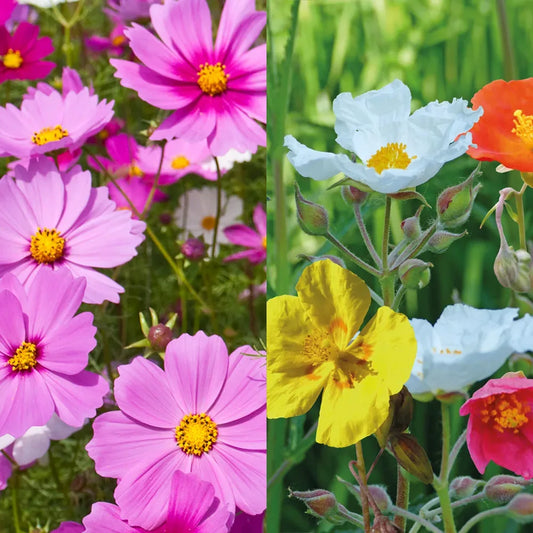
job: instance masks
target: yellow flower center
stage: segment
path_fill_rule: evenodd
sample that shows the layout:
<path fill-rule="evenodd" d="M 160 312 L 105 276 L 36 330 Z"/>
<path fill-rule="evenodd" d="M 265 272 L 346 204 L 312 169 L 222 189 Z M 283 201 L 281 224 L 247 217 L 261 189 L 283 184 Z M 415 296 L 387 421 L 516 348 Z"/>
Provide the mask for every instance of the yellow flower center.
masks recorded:
<path fill-rule="evenodd" d="M 205 230 L 209 231 L 214 229 L 216 221 L 216 218 L 212 216 L 207 216 L 202 219 L 201 224 L 201 225 Z"/>
<path fill-rule="evenodd" d="M 19 50 L 14 51 L 12 48 L 9 48 L 7 52 L 3 57 L 3 63 L 6 68 L 15 69 L 19 68 L 23 62 L 23 58 L 22 58 Z"/>
<path fill-rule="evenodd" d="M 68 135 L 68 131 L 64 129 L 59 125 L 52 128 L 48 127 L 43 128 L 40 132 L 34 132 L 32 137 L 32 141 L 34 144 L 41 145 L 47 144 L 47 143 L 60 140 Z"/>
<path fill-rule="evenodd" d="M 198 78 L 197 82 L 202 92 L 211 96 L 215 96 L 221 94 L 227 89 L 227 85 L 229 74 L 225 74 L 225 66 L 219 62 L 214 65 L 207 63 L 199 65 L 200 70 L 197 72 Z"/>
<path fill-rule="evenodd" d="M 123 35 L 117 35 L 111 41 L 113 46 L 119 46 L 123 44 L 126 40 L 126 37 Z"/>
<path fill-rule="evenodd" d="M 30 253 L 34 260 L 40 263 L 52 263 L 59 259 L 63 256 L 65 241 L 56 229 L 38 228 L 35 234 L 31 238 Z"/>
<path fill-rule="evenodd" d="M 142 171 L 136 163 L 133 163 L 129 166 L 128 171 L 128 175 L 131 176 L 135 176 L 139 177 L 143 175 L 143 173 Z"/>
<path fill-rule="evenodd" d="M 188 159 L 185 156 L 182 155 L 174 157 L 171 163 L 171 167 L 176 170 L 180 170 L 186 168 L 190 163 Z"/>
<path fill-rule="evenodd" d="M 404 169 L 408 167 L 412 160 L 416 159 L 416 156 L 409 157 L 406 151 L 406 145 L 403 143 L 389 143 L 385 146 L 380 148 L 367 162 L 367 166 L 375 169 L 378 174 L 380 174 L 387 169 Z"/>
<path fill-rule="evenodd" d="M 517 117 L 513 121 L 515 127 L 510 131 L 515 134 L 525 143 L 528 148 L 533 149 L 533 115 L 524 115 L 522 110 L 518 109 L 513 112 L 514 117 Z"/>
<path fill-rule="evenodd" d="M 267 237 L 265 236 L 263 237 L 262 238 L 262 246 L 265 250 L 267 247 Z"/>
<path fill-rule="evenodd" d="M 515 394 L 507 394 L 503 393 L 488 397 L 483 400 L 484 405 L 481 411 L 482 419 L 483 423 L 492 423 L 493 428 L 502 433 L 507 429 L 511 429 L 515 434 L 519 432 L 519 428 L 528 423 L 528 418 L 527 414 L 531 411 L 529 405 L 520 401 Z"/>
<path fill-rule="evenodd" d="M 12 370 L 15 371 L 30 370 L 36 366 L 37 349 L 36 345 L 30 342 L 26 342 L 24 341 L 17 349 L 12 357 L 8 360 L 8 364 L 11 365 Z"/>
<path fill-rule="evenodd" d="M 186 454 L 199 456 L 210 451 L 217 440 L 218 434 L 217 426 L 213 420 L 205 413 L 199 414 L 191 414 L 184 416 L 180 423 L 176 428 L 175 433 L 176 440 L 178 445 Z"/>

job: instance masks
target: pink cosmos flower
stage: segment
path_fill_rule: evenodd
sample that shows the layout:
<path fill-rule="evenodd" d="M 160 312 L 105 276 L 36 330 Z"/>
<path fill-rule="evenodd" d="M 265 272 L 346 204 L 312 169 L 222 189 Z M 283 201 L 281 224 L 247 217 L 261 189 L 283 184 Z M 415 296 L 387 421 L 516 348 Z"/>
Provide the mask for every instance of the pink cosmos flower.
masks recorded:
<path fill-rule="evenodd" d="M 80 93 L 85 87 L 77 71 L 68 67 L 63 67 L 61 83 L 61 95 L 63 100 L 69 92 Z M 27 92 L 23 96 L 23 100 L 29 99 L 33 99 L 38 91 L 47 95 L 54 93 L 59 93 L 59 91 L 49 84 L 44 82 L 38 82 L 36 88 L 30 87 L 27 88 Z M 90 96 L 94 94 L 92 87 L 88 88 Z"/>
<path fill-rule="evenodd" d="M 116 205 L 109 199 L 106 187 L 91 188 L 91 174 L 77 166 L 67 172 L 60 173 L 50 159 L 38 157 L 30 161 L 26 170 L 21 164 L 14 169 L 16 181 L 7 176 L 0 180 L 0 276 L 8 272 L 15 274 L 23 284 L 28 284 L 40 270 L 68 270 L 76 277 L 82 277 L 88 280 L 82 300 L 88 303 L 101 303 L 105 300 L 119 303 L 119 294 L 125 290 L 110 278 L 98 272 L 94 268 L 111 268 L 125 263 L 136 255 L 136 248 L 144 239 L 145 223 L 132 220 L 129 212 L 116 210 Z"/>
<path fill-rule="evenodd" d="M 26 98 L 22 103 L 20 109 L 9 103 L 5 107 L 0 107 L 0 157 L 13 156 L 21 158 L 65 148 L 71 151 L 82 146 L 86 139 L 101 130 L 113 115 L 113 102 L 99 101 L 97 95 L 90 95 L 89 89 L 85 87 L 80 92 L 70 91 L 63 97 L 57 90 L 47 94 L 41 91 L 36 91 L 32 98 Z"/>
<path fill-rule="evenodd" d="M 477 390 L 469 400 L 462 405 L 460 415 L 469 415 L 467 430 L 467 445 L 473 461 L 479 472 L 483 474 L 490 460 L 503 467 L 527 479 L 533 478 L 533 379 L 508 375 L 501 378 L 489 380 L 481 389 Z"/>
<path fill-rule="evenodd" d="M 266 23 L 266 13 L 255 11 L 255 0 L 226 0 L 222 13 L 216 41 L 213 47 L 210 11 L 206 0 L 168 0 L 162 5 L 151 5 L 150 12 L 152 24 L 160 40 L 146 29 L 136 24 L 125 32 L 134 53 L 143 64 L 117 59 L 110 60 L 122 85 L 137 91 L 140 98 L 156 107 L 174 111 L 150 137 L 154 140 L 181 138 L 193 143 L 205 139 L 213 155 L 223 155 L 230 149 L 255 152 L 258 145 L 265 146 L 266 140 L 265 132 L 256 121 L 266 122 L 266 44 L 249 49 Z"/>
<path fill-rule="evenodd" d="M 117 20 L 125 22 L 141 18 L 149 18 L 149 11 L 151 4 L 160 2 L 160 0 L 108 0 L 108 5 L 110 9 L 104 9 L 113 20 Z"/>
<path fill-rule="evenodd" d="M 242 224 L 238 224 L 229 226 L 224 229 L 224 233 L 229 242 L 233 244 L 247 247 L 249 249 L 230 255 L 223 260 L 230 261 L 247 258 L 251 264 L 256 264 L 260 263 L 266 259 L 266 214 L 262 205 L 258 204 L 254 210 L 253 219 L 256 229 L 256 231 L 249 227 Z"/>
<path fill-rule="evenodd" d="M 58 528 L 51 531 L 51 533 L 84 533 L 85 529 L 83 525 L 70 521 L 64 522 Z"/>
<path fill-rule="evenodd" d="M 228 357 L 225 344 L 219 336 L 208 337 L 201 331 L 192 336 L 184 334 L 168 343 L 165 356 L 165 371 L 142 357 L 137 357 L 130 364 L 119 367 L 120 376 L 115 382 L 115 396 L 121 411 L 104 413 L 93 422 L 94 437 L 86 447 L 90 457 L 94 459 L 97 473 L 102 476 L 118 478 L 115 499 L 121 510 L 121 517 L 134 526 L 152 529 L 162 524 L 165 519 L 171 492 L 170 479 L 177 469 L 213 483 L 216 497 L 234 513 L 236 505 L 248 514 L 257 514 L 265 510 L 266 464 L 266 401 L 265 382 L 257 377 L 261 360 L 234 352 Z"/>
<path fill-rule="evenodd" d="M 168 515 L 164 524 L 152 531 L 156 533 L 177 533 L 181 532 L 202 533 L 227 533 L 233 518 L 226 505 L 221 505 L 220 501 L 215 496 L 214 488 L 209 482 L 202 481 L 192 474 L 186 474 L 177 470 L 172 477 L 168 510 Z M 104 530 L 124 533 L 145 533 L 149 530 L 129 526 L 120 516 L 120 509 L 115 505 L 99 502 L 92 505 L 91 514 L 84 518 L 85 533 L 100 533 Z"/>
<path fill-rule="evenodd" d="M 17 0 L 0 0 L 0 25 L 4 25 L 8 21 L 11 16 L 13 11 L 17 5 Z"/>
<path fill-rule="evenodd" d="M 256 515 L 250 515 L 241 512 L 237 512 L 233 525 L 231 529 L 230 533 L 263 533 L 264 529 L 264 520 L 265 514 L 263 513 Z"/>
<path fill-rule="evenodd" d="M 41 59 L 55 51 L 50 37 L 38 38 L 39 27 L 27 22 L 20 22 L 12 36 L 4 26 L 0 26 L 0 83 L 10 79 L 33 80 L 46 77 L 55 66 L 55 63 Z"/>
<path fill-rule="evenodd" d="M 55 412 L 62 421 L 71 426 L 81 427 L 85 419 L 93 417 L 103 402 L 103 397 L 108 390 L 108 385 L 101 376 L 84 370 L 88 362 L 88 354 L 96 345 L 95 337 L 96 329 L 92 324 L 93 314 L 86 312 L 73 316 L 81 304 L 86 280 L 73 278 L 69 272 L 61 271 L 40 270 L 29 287 L 24 288 L 14 276 L 7 274 L 0 279 L 0 405 L 4 406 L 0 412 L 0 435 L 8 434 L 16 438 L 21 437 L 31 426 L 44 426 Z"/>
<path fill-rule="evenodd" d="M 125 26 L 121 24 L 116 24 L 112 29 L 108 37 L 104 37 L 99 35 L 93 35 L 84 40 L 88 49 L 97 53 L 108 52 L 110 55 L 119 56 L 123 54 L 128 45 L 128 42 L 124 34 Z"/>

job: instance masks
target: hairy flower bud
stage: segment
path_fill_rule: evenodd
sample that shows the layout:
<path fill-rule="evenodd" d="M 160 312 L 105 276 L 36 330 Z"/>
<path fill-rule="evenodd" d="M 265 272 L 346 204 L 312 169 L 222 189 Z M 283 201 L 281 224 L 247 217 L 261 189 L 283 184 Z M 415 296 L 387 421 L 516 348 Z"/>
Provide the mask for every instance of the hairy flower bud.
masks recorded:
<path fill-rule="evenodd" d="M 511 501 L 515 495 L 522 491 L 523 488 L 530 484 L 521 477 L 508 475 L 497 475 L 488 481 L 484 489 L 484 494 L 489 500 L 499 504 L 505 504 Z"/>
<path fill-rule="evenodd" d="M 508 246 L 507 243 L 502 243 L 494 263 L 494 272 L 500 284 L 517 292 L 528 292 L 531 286 L 531 256 L 527 251 L 523 250 L 514 251 L 513 248 Z"/>
<path fill-rule="evenodd" d="M 186 258 L 192 261 L 196 261 L 200 260 L 205 257 L 206 253 L 206 247 L 205 243 L 201 240 L 196 238 L 190 238 L 183 243 L 181 247 L 181 251 Z"/>
<path fill-rule="evenodd" d="M 342 507 L 338 503 L 334 494 L 326 490 L 319 489 L 308 491 L 291 491 L 289 488 L 289 495 L 303 501 L 312 515 L 318 518 L 322 518 L 334 524 L 343 524 L 346 520 L 339 511 Z"/>
<path fill-rule="evenodd" d="M 369 193 L 365 191 L 359 189 L 353 186 L 343 186 L 341 189 L 341 194 L 345 201 L 349 204 L 357 204 L 361 205 L 365 202 L 367 198 Z"/>
<path fill-rule="evenodd" d="M 532 522 L 533 518 L 533 494 L 522 493 L 516 495 L 509 503 L 506 508 L 507 510 L 507 515 L 514 519 L 516 521 L 522 523 Z"/>
<path fill-rule="evenodd" d="M 153 350 L 157 352 L 165 352 L 166 347 L 173 338 L 172 329 L 161 323 L 150 327 L 148 335 L 148 340 Z"/>
<path fill-rule="evenodd" d="M 456 500 L 468 497 L 473 495 L 479 487 L 483 485 L 484 481 L 473 478 L 469 476 L 459 476 L 451 481 L 449 488 L 449 493 L 451 498 Z"/>
<path fill-rule="evenodd" d="M 391 436 L 390 443 L 392 451 L 398 462 L 405 470 L 419 479 L 424 483 L 428 484 L 432 482 L 434 476 L 430 461 L 425 451 L 413 435 L 405 433 Z"/>
<path fill-rule="evenodd" d="M 425 205 L 421 205 L 417 210 L 414 216 L 404 219 L 401 223 L 401 228 L 406 238 L 410 240 L 413 240 L 417 238 L 421 235 L 420 216 L 421 212 Z"/>
<path fill-rule="evenodd" d="M 427 244 L 427 250 L 433 253 L 439 254 L 445 252 L 453 242 L 465 236 L 468 232 L 466 230 L 459 234 L 446 231 L 438 231 L 432 235 Z"/>
<path fill-rule="evenodd" d="M 438 219 L 441 225 L 450 228 L 461 226 L 467 221 L 470 215 L 475 198 L 481 186 L 480 183 L 473 188 L 473 180 L 480 172 L 477 167 L 466 180 L 459 184 L 445 189 L 439 196 L 437 200 L 437 207 Z"/>
<path fill-rule="evenodd" d="M 297 216 L 299 224 L 304 232 L 311 235 L 326 235 L 328 232 L 329 221 L 327 212 L 324 207 L 309 201 L 304 198 L 301 194 L 298 186 L 296 184 L 295 189 L 295 196 L 297 211 Z"/>
<path fill-rule="evenodd" d="M 433 266 L 433 264 L 414 258 L 416 259 L 408 259 L 399 266 L 398 273 L 401 283 L 406 287 L 412 289 L 420 289 L 424 287 L 429 283 L 431 276 L 429 268 Z"/>

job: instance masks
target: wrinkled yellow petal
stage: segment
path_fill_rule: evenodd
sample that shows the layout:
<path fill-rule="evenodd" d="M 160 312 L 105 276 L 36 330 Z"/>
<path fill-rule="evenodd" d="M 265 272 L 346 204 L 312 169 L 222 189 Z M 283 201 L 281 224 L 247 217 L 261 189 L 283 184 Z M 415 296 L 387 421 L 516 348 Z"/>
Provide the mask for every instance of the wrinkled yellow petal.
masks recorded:
<path fill-rule="evenodd" d="M 356 353 L 358 348 L 364 347 L 365 359 L 370 364 L 373 371 L 377 373 L 387 386 L 391 395 L 398 393 L 409 378 L 413 367 L 417 350 L 417 345 L 414 331 L 405 315 L 393 311 L 388 307 L 384 306 L 379 308 L 376 314 L 368 323 L 349 349 L 350 353 Z"/>
<path fill-rule="evenodd" d="M 337 332 L 342 333 L 342 339 L 336 337 L 339 347 L 345 347 L 356 333 L 361 325 L 370 305 L 370 293 L 364 281 L 348 270 L 327 259 L 315 262 L 305 268 L 296 286 L 298 294 L 305 312 L 311 319 L 315 326 L 322 328 L 329 328 L 335 319 L 341 320 L 343 328 L 337 328 Z"/>
<path fill-rule="evenodd" d="M 305 313 L 298 298 L 294 296 L 280 296 L 267 301 L 267 414 L 268 418 L 289 417 L 296 416 L 307 412 L 315 402 L 323 387 L 331 370 L 332 364 L 328 363 L 318 366 L 314 365 L 315 361 L 304 353 L 304 341 L 307 335 L 315 328 Z"/>
<path fill-rule="evenodd" d="M 351 445 L 374 433 L 386 419 L 389 411 L 389 396 L 387 387 L 378 376 L 369 375 L 352 388 L 346 388 L 339 386 L 331 377 L 324 389 L 319 417 L 316 440 L 317 442 L 333 447 L 343 447 Z"/>

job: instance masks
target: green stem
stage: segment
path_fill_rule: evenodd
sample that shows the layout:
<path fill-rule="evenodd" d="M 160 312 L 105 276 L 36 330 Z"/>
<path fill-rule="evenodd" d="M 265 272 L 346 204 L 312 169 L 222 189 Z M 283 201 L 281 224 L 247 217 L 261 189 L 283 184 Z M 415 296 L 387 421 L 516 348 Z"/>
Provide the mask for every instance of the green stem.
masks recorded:
<path fill-rule="evenodd" d="M 397 468 L 397 484 L 395 514 L 394 523 L 401 531 L 405 531 L 405 523 L 406 513 L 412 514 L 407 511 L 409 496 L 409 481 L 403 473 L 401 467 L 398 463 Z"/>
<path fill-rule="evenodd" d="M 218 232 L 221 213 L 222 184 L 221 186 L 222 175 L 217 157 L 213 156 L 215 162 L 217 174 L 217 188 L 216 211 L 215 224 L 213 233 L 213 237 L 211 254 L 211 258 L 214 259 L 215 257 L 217 237 Z"/>
<path fill-rule="evenodd" d="M 388 266 L 388 255 L 389 251 L 388 249 L 389 243 L 390 227 L 391 205 L 392 200 L 390 196 L 386 195 L 386 199 L 384 221 L 383 239 L 382 244 L 382 271 L 385 276 L 389 273 Z"/>
<path fill-rule="evenodd" d="M 374 246 L 366 228 L 363 217 L 362 218 L 361 208 L 360 204 L 356 203 L 354 205 L 354 212 L 356 221 L 360 231 L 361 235 L 366 246 L 368 251 L 374 260 L 378 268 L 382 268 L 382 261 Z"/>
<path fill-rule="evenodd" d="M 398 311 L 400 305 L 403 298 L 406 293 L 407 289 L 404 285 L 401 285 L 396 294 L 392 303 L 391 307 L 394 311 Z"/>
<path fill-rule="evenodd" d="M 504 58 L 503 64 L 506 79 L 509 80 L 516 79 L 516 66 L 508 21 L 505 4 L 505 0 L 497 0 L 496 3 L 498 14 L 498 21 L 500 29 Z"/>
<path fill-rule="evenodd" d="M 14 467 L 12 473 L 10 487 L 11 491 L 12 501 L 12 509 L 13 523 L 16 533 L 22 533 L 20 526 L 20 517 L 18 496 L 19 482 L 19 471 L 18 467 Z"/>
<path fill-rule="evenodd" d="M 442 533 L 442 531 L 427 520 L 403 508 L 398 507 L 393 505 L 389 510 L 396 515 L 394 523 L 397 524 L 396 518 L 401 517 L 402 519 L 402 523 L 405 523 L 405 519 L 409 519 L 415 523 L 415 525 L 423 526 L 429 531 L 436 533 Z M 414 527 L 413 529 L 410 531 L 414 531 Z"/>
<path fill-rule="evenodd" d="M 142 212 L 142 218 L 145 218 L 151 207 L 156 190 L 158 185 L 163 163 L 166 144 L 166 142 L 164 142 L 161 147 L 161 154 L 159 163 L 156 175 L 154 176 L 154 180 L 150 189 L 149 194 L 145 202 Z"/>
<path fill-rule="evenodd" d="M 497 508 L 490 509 L 482 512 L 469 519 L 461 528 L 458 533 L 465 533 L 470 530 L 473 526 L 482 520 L 486 518 L 495 516 L 500 514 L 504 514 L 506 511 L 506 507 L 495 507 Z"/>
<path fill-rule="evenodd" d="M 451 424 L 449 406 L 443 402 L 440 401 L 442 425 L 442 448 L 441 465 L 439 477 L 440 481 L 447 484 L 448 478 L 448 469 L 450 450 L 450 442 Z"/>
<path fill-rule="evenodd" d="M 69 496 L 69 492 L 65 484 L 61 481 L 52 450 L 52 446 L 49 447 L 48 454 L 50 471 L 51 473 L 57 488 L 63 495 L 66 504 L 69 510 L 71 517 L 74 517 L 74 511 L 71 500 Z M 109 375 L 110 379 L 112 380 L 112 375 Z"/>
<path fill-rule="evenodd" d="M 393 308 L 393 304 L 395 299 L 395 290 L 394 292 L 395 276 L 388 273 L 388 275 L 380 278 L 380 284 L 381 286 L 384 305 Z"/>
<path fill-rule="evenodd" d="M 325 236 L 332 244 L 349 257 L 349 259 L 361 268 L 373 276 L 378 277 L 381 275 L 381 272 L 356 256 L 349 250 L 339 241 L 330 233 L 328 232 Z"/>
<path fill-rule="evenodd" d="M 523 202 L 523 197 L 524 193 L 527 188 L 527 184 L 525 182 L 519 192 L 515 192 L 514 197 L 515 195 L 517 214 L 517 220 L 519 231 L 520 249 L 527 250 L 525 223 L 524 209 Z"/>
<path fill-rule="evenodd" d="M 460 450 L 466 441 L 466 429 L 459 437 L 453 447 L 449 455 L 448 464 L 448 469 L 447 476 L 449 477 L 454 463 Z"/>
<path fill-rule="evenodd" d="M 365 533 L 370 532 L 370 519 L 369 504 L 367 494 L 367 476 L 361 440 L 355 444 L 356 450 L 356 455 L 357 467 L 359 472 L 360 484 L 361 484 L 360 491 L 361 503 L 364 527 Z"/>
<path fill-rule="evenodd" d="M 435 221 L 429 228 L 425 230 L 420 239 L 420 240 L 410 243 L 394 261 L 390 269 L 394 270 L 402 264 L 406 260 L 410 258 L 415 258 L 421 251 L 427 243 L 436 230 L 437 225 Z"/>

